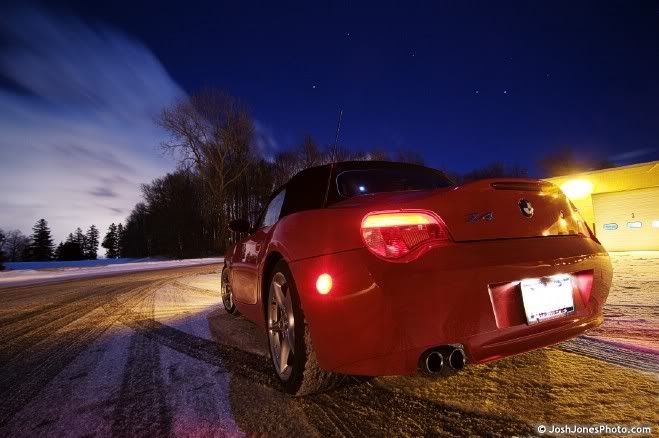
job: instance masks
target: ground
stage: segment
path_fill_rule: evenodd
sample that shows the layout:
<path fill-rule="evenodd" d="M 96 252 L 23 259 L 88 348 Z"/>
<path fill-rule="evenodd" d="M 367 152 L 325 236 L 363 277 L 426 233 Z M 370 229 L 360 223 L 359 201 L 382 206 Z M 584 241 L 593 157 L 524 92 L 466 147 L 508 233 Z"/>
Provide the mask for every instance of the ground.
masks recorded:
<path fill-rule="evenodd" d="M 591 424 L 652 425 L 656 434 L 659 422 L 656 406 L 659 396 L 659 253 L 621 253 L 612 255 L 615 274 L 604 325 L 585 336 L 548 348 L 487 364 L 471 367 L 446 379 L 394 377 L 350 381 L 346 387 L 324 394 L 294 400 L 280 392 L 266 354 L 265 336 L 248 321 L 227 316 L 219 303 L 219 264 L 169 269 L 16 287 L 0 287 L 3 305 L 0 317 L 0 436 L 163 435 L 194 436 L 238 436 L 257 433 L 303 436 L 461 435 L 532 436 L 538 424 Z"/>

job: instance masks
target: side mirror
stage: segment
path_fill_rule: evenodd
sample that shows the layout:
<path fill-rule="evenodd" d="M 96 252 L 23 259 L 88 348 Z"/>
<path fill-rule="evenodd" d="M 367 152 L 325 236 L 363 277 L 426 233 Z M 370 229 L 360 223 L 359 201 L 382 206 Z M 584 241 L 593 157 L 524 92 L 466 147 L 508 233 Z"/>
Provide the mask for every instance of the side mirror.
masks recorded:
<path fill-rule="evenodd" d="M 240 218 L 242 219 L 236 219 L 229 222 L 228 227 L 231 231 L 239 233 L 247 233 L 251 230 L 250 223 L 245 219 Z"/>

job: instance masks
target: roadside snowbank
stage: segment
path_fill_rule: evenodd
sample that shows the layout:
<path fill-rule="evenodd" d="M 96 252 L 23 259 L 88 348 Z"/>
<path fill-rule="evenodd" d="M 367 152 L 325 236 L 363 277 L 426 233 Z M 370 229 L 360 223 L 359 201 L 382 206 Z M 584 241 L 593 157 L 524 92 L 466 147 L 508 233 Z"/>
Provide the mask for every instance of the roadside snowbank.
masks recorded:
<path fill-rule="evenodd" d="M 0 287 L 7 286 L 13 286 L 34 284 L 47 282 L 55 280 L 64 280 L 143 271 L 219 263 L 223 263 L 224 258 L 208 258 L 158 261 L 141 261 L 122 263 L 91 267 L 72 267 L 34 270 L 36 269 L 14 270 L 0 272 Z"/>
<path fill-rule="evenodd" d="M 5 262 L 4 265 L 7 270 L 24 270 L 47 269 L 65 268 L 74 267 L 93 267 L 137 262 L 154 261 L 159 261 L 162 259 L 136 258 L 119 258 L 109 259 L 104 259 L 87 260 L 65 261 L 38 261 L 16 262 Z"/>

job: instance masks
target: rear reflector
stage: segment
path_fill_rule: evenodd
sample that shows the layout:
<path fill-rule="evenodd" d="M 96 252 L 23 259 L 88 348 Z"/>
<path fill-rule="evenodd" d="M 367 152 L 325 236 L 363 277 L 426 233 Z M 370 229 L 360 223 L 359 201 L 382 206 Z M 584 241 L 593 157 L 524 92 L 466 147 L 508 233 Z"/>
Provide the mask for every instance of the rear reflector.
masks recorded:
<path fill-rule="evenodd" d="M 375 212 L 367 214 L 362 221 L 361 229 L 362 237 L 367 248 L 372 252 L 384 258 L 393 259 L 403 257 L 417 247 L 425 243 L 448 240 L 448 235 L 441 220 L 433 212 L 419 211 L 399 211 L 395 212 Z"/>
<path fill-rule="evenodd" d="M 318 292 L 323 295 L 327 294 L 331 291 L 333 284 L 332 278 L 329 274 L 325 273 L 320 275 L 317 279 L 316 284 L 316 288 Z"/>

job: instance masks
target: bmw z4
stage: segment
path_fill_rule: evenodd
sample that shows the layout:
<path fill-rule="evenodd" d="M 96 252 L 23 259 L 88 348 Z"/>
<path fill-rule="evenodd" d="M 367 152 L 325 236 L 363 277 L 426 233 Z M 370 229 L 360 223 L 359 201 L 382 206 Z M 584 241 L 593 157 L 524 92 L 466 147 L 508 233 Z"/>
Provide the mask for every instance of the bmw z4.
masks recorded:
<path fill-rule="evenodd" d="M 413 164 L 382 162 L 341 162 L 303 170 L 273 194 L 256 225 L 241 219 L 230 222 L 229 229 L 246 236 L 227 251 L 222 276 L 222 300 L 227 313 L 243 315 L 266 331 L 274 370 L 288 394 L 303 395 L 325 390 L 349 375 L 369 376 L 426 374 L 440 377 L 460 370 L 466 365 L 484 363 L 567 340 L 603 323 L 602 309 L 611 286 L 612 270 L 608 255 L 570 200 L 556 186 L 540 180 L 515 178 L 488 179 L 456 185 L 440 171 Z"/>

